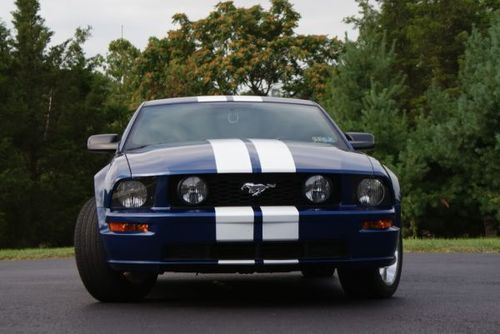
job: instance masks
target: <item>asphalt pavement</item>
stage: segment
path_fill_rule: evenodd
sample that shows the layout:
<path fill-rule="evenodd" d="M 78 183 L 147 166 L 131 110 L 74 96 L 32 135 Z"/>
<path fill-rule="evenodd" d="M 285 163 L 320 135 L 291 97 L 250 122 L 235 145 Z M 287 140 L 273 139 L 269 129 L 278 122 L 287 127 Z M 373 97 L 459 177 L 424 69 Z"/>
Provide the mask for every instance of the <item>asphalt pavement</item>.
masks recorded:
<path fill-rule="evenodd" d="M 229 275 L 211 274 L 166 274 L 161 276 L 157 285 L 144 302 L 132 304 L 105 304 L 96 302 L 85 290 L 79 279 L 73 259 L 25 261 L 0 261 L 0 333 L 239 333 L 500 333 L 500 254 L 405 254 L 404 270 L 399 289 L 393 298 L 385 300 L 353 300 L 344 296 L 337 278 L 309 280 L 302 278 L 299 273 L 281 274 Z"/>

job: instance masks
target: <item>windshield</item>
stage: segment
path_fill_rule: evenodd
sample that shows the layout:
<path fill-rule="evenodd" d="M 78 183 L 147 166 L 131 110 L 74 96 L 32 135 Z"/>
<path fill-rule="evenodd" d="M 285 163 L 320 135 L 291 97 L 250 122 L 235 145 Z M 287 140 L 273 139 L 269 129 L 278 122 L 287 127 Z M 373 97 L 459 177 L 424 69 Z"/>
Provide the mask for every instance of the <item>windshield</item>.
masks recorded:
<path fill-rule="evenodd" d="M 125 150 L 130 150 L 151 145 L 164 144 L 172 144 L 184 142 L 204 141 L 210 139 L 245 138 L 275 139 L 327 144 L 336 146 L 342 149 L 347 149 L 345 143 L 341 140 L 337 131 L 328 119 L 318 107 L 297 104 L 279 103 L 225 102 L 227 103 L 190 103 L 147 106 L 142 108 L 125 143 Z"/>

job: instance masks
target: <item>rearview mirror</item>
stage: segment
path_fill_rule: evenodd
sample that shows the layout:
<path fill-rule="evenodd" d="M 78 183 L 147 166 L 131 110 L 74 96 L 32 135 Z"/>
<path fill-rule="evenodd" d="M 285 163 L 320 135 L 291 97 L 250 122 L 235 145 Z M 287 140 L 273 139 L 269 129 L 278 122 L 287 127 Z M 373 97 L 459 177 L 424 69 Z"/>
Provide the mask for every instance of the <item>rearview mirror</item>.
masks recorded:
<path fill-rule="evenodd" d="M 374 149 L 375 145 L 375 140 L 374 135 L 370 133 L 354 132 L 348 132 L 344 134 L 346 134 L 347 138 L 352 146 L 355 150 L 370 150 Z"/>
<path fill-rule="evenodd" d="M 87 148 L 89 151 L 100 152 L 113 152 L 117 150 L 119 140 L 119 136 L 116 134 L 101 134 L 97 135 L 89 136 L 87 143 Z"/>

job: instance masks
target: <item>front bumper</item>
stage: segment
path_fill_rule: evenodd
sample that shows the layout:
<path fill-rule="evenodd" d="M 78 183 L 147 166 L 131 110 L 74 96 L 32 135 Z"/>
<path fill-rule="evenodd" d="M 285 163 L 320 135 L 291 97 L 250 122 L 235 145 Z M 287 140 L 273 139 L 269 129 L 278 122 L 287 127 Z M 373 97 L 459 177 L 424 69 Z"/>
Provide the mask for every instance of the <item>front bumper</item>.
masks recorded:
<path fill-rule="evenodd" d="M 118 212 L 100 208 L 98 212 L 101 236 L 103 240 L 109 264 L 113 269 L 123 271 L 150 271 L 159 272 L 170 271 L 193 272 L 263 272 L 299 270 L 305 266 L 316 265 L 363 267 L 369 266 L 380 267 L 393 264 L 400 233 L 400 215 L 398 209 L 376 210 L 344 209 L 340 210 L 311 209 L 297 210 L 296 235 L 288 238 L 291 223 L 284 221 L 275 221 L 273 226 L 274 232 L 284 229 L 284 238 L 278 240 L 266 238 L 265 230 L 268 223 L 259 209 L 255 210 L 255 218 L 251 221 L 242 223 L 235 217 L 235 224 L 240 224 L 246 233 L 250 233 L 250 239 L 242 240 L 235 239 L 221 240 L 215 210 L 185 210 L 153 209 L 147 212 Z M 113 233 L 108 228 L 108 222 L 115 222 L 149 224 L 149 233 Z M 373 221 L 379 219 L 392 219 L 394 226 L 384 230 L 364 230 L 360 227 L 364 221 Z"/>

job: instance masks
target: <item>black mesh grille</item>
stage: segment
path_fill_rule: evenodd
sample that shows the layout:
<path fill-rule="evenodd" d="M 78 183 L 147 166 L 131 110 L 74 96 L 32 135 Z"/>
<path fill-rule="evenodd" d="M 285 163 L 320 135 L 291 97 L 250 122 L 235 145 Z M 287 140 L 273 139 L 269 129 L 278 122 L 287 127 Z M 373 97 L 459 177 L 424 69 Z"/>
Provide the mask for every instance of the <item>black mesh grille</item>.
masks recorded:
<path fill-rule="evenodd" d="M 267 173 L 263 174 L 217 174 L 199 175 L 207 182 L 209 191 L 206 201 L 201 205 L 202 207 L 225 206 L 251 206 L 274 205 L 293 205 L 303 207 L 311 206 L 313 204 L 304 197 L 303 190 L 304 181 L 313 174 L 291 173 Z M 332 183 L 333 189 L 331 197 L 324 203 L 315 206 L 331 207 L 337 205 L 340 201 L 340 178 L 336 175 L 323 175 L 330 179 Z M 169 193 L 170 200 L 173 207 L 186 207 L 188 205 L 179 199 L 177 191 L 178 184 L 186 175 L 172 176 L 170 184 Z M 245 183 L 261 184 L 274 186 L 267 189 L 258 196 L 253 196 L 246 191 L 241 189 Z"/>
<path fill-rule="evenodd" d="M 347 256 L 347 248 L 345 242 L 338 240 L 321 240 L 319 241 L 294 241 L 272 242 L 223 242 L 212 244 L 187 244 L 171 245 L 165 248 L 163 257 L 167 260 L 233 260 L 258 259 L 302 259 L 307 258 L 311 259 L 332 258 Z"/>

